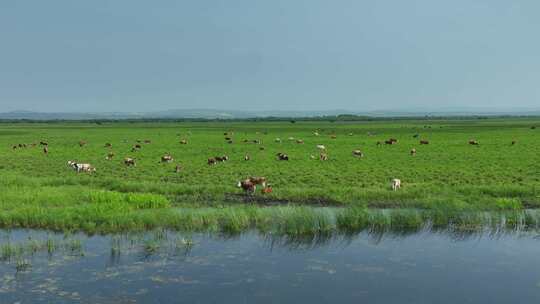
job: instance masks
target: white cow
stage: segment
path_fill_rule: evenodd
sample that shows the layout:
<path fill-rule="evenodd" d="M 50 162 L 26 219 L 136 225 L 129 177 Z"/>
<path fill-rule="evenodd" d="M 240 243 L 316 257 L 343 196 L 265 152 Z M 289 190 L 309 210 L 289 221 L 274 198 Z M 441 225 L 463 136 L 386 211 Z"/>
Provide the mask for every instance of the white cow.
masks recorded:
<path fill-rule="evenodd" d="M 396 191 L 401 188 L 401 180 L 399 179 L 392 179 L 391 184 L 392 190 L 395 191 Z"/>
<path fill-rule="evenodd" d="M 87 163 L 77 163 L 73 161 L 68 161 L 68 165 L 69 165 L 75 170 L 79 173 L 80 172 L 93 172 L 97 170 L 94 167 Z"/>
<path fill-rule="evenodd" d="M 320 144 L 316 146 L 318 148 L 316 149 L 322 150 L 326 150 L 326 147 L 323 145 Z"/>

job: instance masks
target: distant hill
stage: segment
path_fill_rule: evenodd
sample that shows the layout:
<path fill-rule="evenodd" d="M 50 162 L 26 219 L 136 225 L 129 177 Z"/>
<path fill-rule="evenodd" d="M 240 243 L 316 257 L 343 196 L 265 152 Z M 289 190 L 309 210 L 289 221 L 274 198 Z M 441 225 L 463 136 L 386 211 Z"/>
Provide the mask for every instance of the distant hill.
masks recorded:
<path fill-rule="evenodd" d="M 407 117 L 444 116 L 498 116 L 502 115 L 529 116 L 540 116 L 540 109 L 518 109 L 511 111 L 476 109 L 451 109 L 432 111 L 428 111 L 419 109 L 415 109 L 408 111 L 393 111 L 389 110 L 371 111 L 362 112 L 358 111 L 340 110 L 316 111 L 247 111 L 225 110 L 199 109 L 176 109 L 164 111 L 148 112 L 101 112 L 97 113 L 71 112 L 48 112 L 16 111 L 0 113 L 0 120 L 113 120 L 136 119 L 238 119 L 273 117 L 278 118 L 315 117 L 345 115 L 351 115 L 375 117 Z"/>

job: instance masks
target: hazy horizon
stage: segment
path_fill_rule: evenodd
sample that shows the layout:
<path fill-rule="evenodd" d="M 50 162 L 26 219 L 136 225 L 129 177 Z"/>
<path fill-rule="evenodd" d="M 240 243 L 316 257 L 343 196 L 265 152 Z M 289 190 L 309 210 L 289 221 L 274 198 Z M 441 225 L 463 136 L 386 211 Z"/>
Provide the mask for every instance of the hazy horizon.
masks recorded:
<path fill-rule="evenodd" d="M 115 1 L 78 2 L 62 0 L 53 2 L 31 1 L 5 1 L 0 4 L 0 34 L 3 40 L 0 53 L 0 113 L 19 110 L 42 112 L 149 112 L 176 109 L 209 109 L 235 111 L 316 111 L 343 110 L 355 112 L 420 110 L 431 111 L 450 109 L 489 109 L 504 111 L 540 108 L 540 41 L 534 38 L 540 23 L 537 17 L 540 3 L 532 1 L 431 1 L 427 0 L 399 1 L 286 1 L 256 2 L 244 0 L 191 2 L 181 1 L 161 1 L 157 3 L 121 0 Z"/>

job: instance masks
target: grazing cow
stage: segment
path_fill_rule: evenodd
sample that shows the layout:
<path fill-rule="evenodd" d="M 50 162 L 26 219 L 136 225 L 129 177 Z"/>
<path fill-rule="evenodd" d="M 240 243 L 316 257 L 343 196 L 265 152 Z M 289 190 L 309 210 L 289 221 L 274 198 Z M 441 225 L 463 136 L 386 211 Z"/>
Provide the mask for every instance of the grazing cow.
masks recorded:
<path fill-rule="evenodd" d="M 331 139 L 335 139 L 338 137 L 335 135 L 331 135 L 330 137 Z"/>
<path fill-rule="evenodd" d="M 278 160 L 288 161 L 289 159 L 288 155 L 280 152 L 281 153 L 277 153 L 276 155 L 278 158 Z"/>
<path fill-rule="evenodd" d="M 107 143 L 103 146 L 106 148 L 112 148 L 112 144 L 111 143 Z"/>
<path fill-rule="evenodd" d="M 161 162 L 168 163 L 172 162 L 174 160 L 172 156 L 169 154 L 167 154 L 161 157 Z"/>
<path fill-rule="evenodd" d="M 397 144 L 398 142 L 398 140 L 394 138 L 389 138 L 391 139 L 385 140 L 385 144 L 390 145 Z"/>
<path fill-rule="evenodd" d="M 223 156 L 215 156 L 214 158 L 215 160 L 220 162 L 224 162 L 229 160 L 229 157 L 225 155 Z"/>
<path fill-rule="evenodd" d="M 72 167 L 73 169 L 77 171 L 77 173 L 82 172 L 95 172 L 96 170 L 94 167 L 87 163 L 79 163 L 72 161 L 67 161 L 68 165 Z"/>
<path fill-rule="evenodd" d="M 49 146 L 44 146 L 43 151 L 44 154 L 47 155 L 48 155 L 49 152 L 48 147 Z"/>
<path fill-rule="evenodd" d="M 267 179 L 264 177 L 249 177 L 248 180 L 252 183 L 256 185 L 261 185 L 262 187 L 266 187 Z"/>
<path fill-rule="evenodd" d="M 130 166 L 136 166 L 136 163 L 134 158 L 125 158 L 124 160 L 124 164 L 129 167 Z"/>
<path fill-rule="evenodd" d="M 145 139 L 144 142 L 146 144 L 151 144 L 152 141 L 148 139 Z"/>
<path fill-rule="evenodd" d="M 250 160 L 250 156 L 246 154 L 244 157 L 245 162 L 246 161 L 249 161 Z"/>
<path fill-rule="evenodd" d="M 263 151 L 264 149 L 265 151 L 265 147 L 261 147 L 263 146 L 259 147 L 259 150 Z"/>
<path fill-rule="evenodd" d="M 48 146 L 48 142 L 44 141 L 40 141 L 40 145 L 43 146 Z"/>
<path fill-rule="evenodd" d="M 295 140 L 295 138 L 293 137 L 289 137 L 288 140 L 291 141 Z"/>
<path fill-rule="evenodd" d="M 247 180 L 240 181 L 238 182 L 237 187 L 242 188 L 244 191 L 245 192 L 249 194 L 254 194 L 256 190 L 256 184 L 250 181 L 250 179 L 245 179 Z"/>
<path fill-rule="evenodd" d="M 396 178 L 391 180 L 391 187 L 393 191 L 396 191 L 401 188 L 401 180 Z"/>
<path fill-rule="evenodd" d="M 138 143 L 142 143 L 142 140 L 138 139 L 135 141 Z"/>
<path fill-rule="evenodd" d="M 252 141 L 254 144 L 261 144 L 261 141 L 257 139 L 256 139 Z"/>
<path fill-rule="evenodd" d="M 314 132 L 313 134 L 314 136 L 318 136 L 321 135 L 317 132 Z"/>
<path fill-rule="evenodd" d="M 131 150 L 132 152 L 136 152 L 140 149 L 141 149 L 140 145 L 137 145 L 133 146 Z"/>
<path fill-rule="evenodd" d="M 208 158 L 207 163 L 209 165 L 213 165 L 217 163 L 217 160 L 214 158 Z"/>
<path fill-rule="evenodd" d="M 470 139 L 468 143 L 471 145 L 474 145 L 478 146 L 479 144 L 480 143 L 476 140 L 471 139 L 471 141 Z"/>
<path fill-rule="evenodd" d="M 226 142 L 227 141 L 230 141 L 232 139 L 229 137 L 225 137 Z"/>
<path fill-rule="evenodd" d="M 412 148 L 410 152 L 410 154 L 411 156 L 415 156 L 417 152 L 415 148 Z"/>
<path fill-rule="evenodd" d="M 295 141 L 297 142 L 295 143 L 300 144 L 304 144 L 304 141 L 300 139 L 299 139 Z"/>
<path fill-rule="evenodd" d="M 281 143 L 281 139 L 280 138 L 276 138 L 275 141 L 277 143 Z"/>
<path fill-rule="evenodd" d="M 188 143 L 186 139 L 182 139 L 180 142 L 180 144 L 186 145 Z"/>
<path fill-rule="evenodd" d="M 230 140 L 226 142 L 229 144 L 233 144 L 233 142 L 234 141 Z"/>
<path fill-rule="evenodd" d="M 87 143 L 86 141 L 81 141 L 83 140 L 79 141 L 79 145 L 80 147 L 84 147 Z"/>
<path fill-rule="evenodd" d="M 518 141 L 514 140 L 511 142 L 511 145 L 515 145 L 517 142 Z"/>
<path fill-rule="evenodd" d="M 176 173 L 180 173 L 182 169 L 181 165 L 179 164 L 178 163 L 175 167 L 175 171 Z"/>
<path fill-rule="evenodd" d="M 326 147 L 324 145 L 320 144 L 316 145 L 316 148 L 320 150 L 326 150 Z"/>
<path fill-rule="evenodd" d="M 109 152 L 106 158 L 106 160 L 112 160 L 115 155 L 114 152 Z"/>
<path fill-rule="evenodd" d="M 17 145 L 13 145 L 12 148 L 14 150 L 15 150 L 19 147 Z"/>
<path fill-rule="evenodd" d="M 428 145 L 429 143 L 429 141 L 427 140 L 420 140 L 420 145 Z"/>
<path fill-rule="evenodd" d="M 319 159 L 322 161 L 326 161 L 328 160 L 328 156 L 327 154 L 323 152 L 324 153 L 320 153 Z"/>
<path fill-rule="evenodd" d="M 364 155 L 362 151 L 360 150 L 353 150 L 352 152 L 353 156 L 362 158 Z"/>

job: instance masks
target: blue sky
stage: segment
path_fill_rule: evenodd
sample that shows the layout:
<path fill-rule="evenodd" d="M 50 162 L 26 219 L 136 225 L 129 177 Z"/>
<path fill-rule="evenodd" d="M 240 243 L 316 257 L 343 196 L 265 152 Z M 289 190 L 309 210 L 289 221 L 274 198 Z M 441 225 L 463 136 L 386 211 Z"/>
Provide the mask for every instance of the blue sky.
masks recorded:
<path fill-rule="evenodd" d="M 185 108 L 205 108 L 263 110 L 309 110 L 342 109 L 358 111 L 382 109 L 422 109 L 431 110 L 461 107 L 500 108 L 540 108 L 540 1 L 414 0 L 403 1 L 317 0 L 140 1 L 136 0 L 86 1 L 59 0 L 49 1 L 2 0 L 0 4 L 0 112 L 16 110 L 53 111 L 145 111 Z"/>

